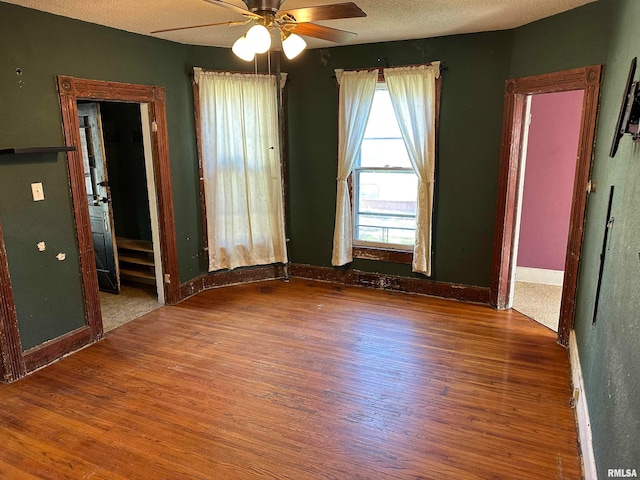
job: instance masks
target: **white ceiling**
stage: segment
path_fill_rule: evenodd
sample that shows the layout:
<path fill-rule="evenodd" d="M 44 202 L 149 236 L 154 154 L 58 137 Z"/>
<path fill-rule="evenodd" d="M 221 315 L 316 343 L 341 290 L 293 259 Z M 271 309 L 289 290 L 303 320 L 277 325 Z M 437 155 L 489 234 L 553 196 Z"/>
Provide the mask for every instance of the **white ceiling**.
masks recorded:
<path fill-rule="evenodd" d="M 324 25 L 354 32 L 359 35 L 348 44 L 370 43 L 386 41 L 434 37 L 455 34 L 500 30 L 517 27 L 591 2 L 596 0 L 354 0 L 368 16 L 363 18 L 317 22 Z M 135 33 L 149 35 L 151 31 L 167 28 L 244 19 L 241 15 L 200 0 L 2 0 L 6 2 Z M 246 26 L 218 26 L 152 35 L 161 38 L 187 44 L 228 47 L 247 30 Z M 286 0 L 282 8 L 290 9 L 341 2 L 345 0 Z M 310 48 L 330 47 L 337 44 L 306 37 Z M 225 0 L 240 7 L 245 7 L 241 0 Z"/>

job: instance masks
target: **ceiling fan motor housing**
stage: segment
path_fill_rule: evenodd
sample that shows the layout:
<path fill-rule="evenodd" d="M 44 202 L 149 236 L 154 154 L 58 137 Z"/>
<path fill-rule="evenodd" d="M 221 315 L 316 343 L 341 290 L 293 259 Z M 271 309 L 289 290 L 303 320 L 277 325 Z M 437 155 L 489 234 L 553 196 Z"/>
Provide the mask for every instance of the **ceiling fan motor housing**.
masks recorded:
<path fill-rule="evenodd" d="M 248 10 L 254 13 L 277 13 L 284 0 L 243 0 L 247 6 Z"/>

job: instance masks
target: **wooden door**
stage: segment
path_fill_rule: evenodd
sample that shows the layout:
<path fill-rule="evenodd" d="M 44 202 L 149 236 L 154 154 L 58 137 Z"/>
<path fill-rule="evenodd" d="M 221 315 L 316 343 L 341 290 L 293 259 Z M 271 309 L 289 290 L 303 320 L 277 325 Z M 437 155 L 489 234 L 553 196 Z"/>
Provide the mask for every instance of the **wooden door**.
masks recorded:
<path fill-rule="evenodd" d="M 108 179 L 99 103 L 83 103 L 78 105 L 78 112 L 86 191 L 90 217 L 94 252 L 99 285 L 100 290 L 115 293 L 120 292 L 120 286 L 115 237 Z"/>

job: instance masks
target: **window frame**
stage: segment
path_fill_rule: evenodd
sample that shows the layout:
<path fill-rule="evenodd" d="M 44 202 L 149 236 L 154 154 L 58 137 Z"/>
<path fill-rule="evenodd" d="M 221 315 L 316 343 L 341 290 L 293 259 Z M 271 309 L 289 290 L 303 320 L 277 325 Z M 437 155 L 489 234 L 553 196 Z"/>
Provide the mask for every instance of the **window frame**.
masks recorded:
<path fill-rule="evenodd" d="M 411 264 L 413 260 L 413 245 L 409 249 L 401 248 L 396 244 L 370 243 L 362 244 L 360 240 L 356 240 L 355 236 L 356 232 L 356 226 L 355 222 L 356 214 L 356 194 L 355 175 L 357 167 L 354 168 L 347 180 L 349 189 L 352 211 L 353 239 L 352 254 L 353 258 L 405 264 Z M 442 88 L 442 71 L 435 81 L 435 157 L 434 174 L 437 174 L 438 168 L 438 145 L 441 90 Z M 378 78 L 378 84 L 382 83 L 386 84 L 383 71 L 380 71 Z M 434 211 L 436 203 L 437 182 L 435 182 L 434 199 Z M 420 65 L 406 65 L 407 67 Z M 383 170 L 391 170 L 391 168 Z"/>

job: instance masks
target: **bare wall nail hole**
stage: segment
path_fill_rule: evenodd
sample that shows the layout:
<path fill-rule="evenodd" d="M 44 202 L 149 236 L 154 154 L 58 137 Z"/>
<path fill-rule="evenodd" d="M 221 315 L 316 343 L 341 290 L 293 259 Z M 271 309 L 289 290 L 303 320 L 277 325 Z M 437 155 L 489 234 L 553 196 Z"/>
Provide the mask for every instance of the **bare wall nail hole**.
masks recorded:
<path fill-rule="evenodd" d="M 63 253 L 59 253 L 56 257 L 59 261 L 64 261 L 66 257 L 67 256 Z"/>
<path fill-rule="evenodd" d="M 23 73 L 21 68 L 17 68 L 16 70 L 16 74 L 18 75 L 22 75 L 22 73 Z"/>

